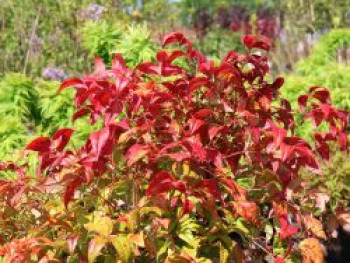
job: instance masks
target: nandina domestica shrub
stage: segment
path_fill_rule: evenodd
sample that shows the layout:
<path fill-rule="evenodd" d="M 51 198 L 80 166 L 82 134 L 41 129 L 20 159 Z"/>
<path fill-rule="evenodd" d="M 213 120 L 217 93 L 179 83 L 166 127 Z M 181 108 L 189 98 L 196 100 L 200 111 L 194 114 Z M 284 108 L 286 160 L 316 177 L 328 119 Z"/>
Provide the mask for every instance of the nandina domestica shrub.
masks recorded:
<path fill-rule="evenodd" d="M 267 56 L 254 54 L 254 50 L 269 51 L 269 39 L 262 36 L 244 36 L 243 42 L 247 48 L 247 55 L 231 51 L 218 66 L 192 47 L 191 42 L 180 32 L 164 35 L 163 45 L 172 48 L 158 51 L 155 62 L 143 62 L 134 69 L 128 69 L 121 55 L 116 55 L 109 70 L 97 56 L 95 73 L 84 77 L 65 80 L 60 87 L 60 91 L 71 86 L 76 88 L 75 105 L 77 110 L 72 119 L 89 118 L 91 123 L 103 120 L 103 127 L 91 133 L 81 149 L 67 146 L 74 131 L 69 128 L 58 129 L 51 137 L 40 137 L 28 144 L 24 153 L 37 152 L 39 161 L 35 177 L 28 172 L 28 165 L 17 165 L 13 163 L 2 163 L 0 169 L 18 173 L 16 180 L 0 180 L 1 228 L 0 254 L 6 262 L 228 262 L 288 262 L 302 256 L 306 259 L 312 255 L 322 258 L 319 240 L 327 238 L 320 221 L 303 204 L 307 201 L 308 193 L 304 192 L 299 174 L 301 169 L 308 168 L 318 175 L 320 158 L 329 159 L 328 143 L 334 141 L 344 150 L 348 147 L 346 133 L 347 113 L 330 106 L 330 93 L 322 87 L 312 87 L 307 94 L 299 97 L 300 108 L 306 119 L 311 119 L 317 127 L 326 123 L 329 130 L 320 132 L 316 128 L 313 145 L 294 135 L 294 114 L 287 100 L 280 98 L 279 91 L 283 84 L 282 77 L 270 83 L 266 78 L 269 71 Z"/>

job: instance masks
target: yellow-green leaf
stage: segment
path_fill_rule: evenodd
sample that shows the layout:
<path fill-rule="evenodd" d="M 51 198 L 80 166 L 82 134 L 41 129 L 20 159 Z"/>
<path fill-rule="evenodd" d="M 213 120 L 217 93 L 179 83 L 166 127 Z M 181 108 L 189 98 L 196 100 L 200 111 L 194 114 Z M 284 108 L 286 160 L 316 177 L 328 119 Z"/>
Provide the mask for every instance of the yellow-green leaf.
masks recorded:
<path fill-rule="evenodd" d="M 101 251 L 106 244 L 107 240 L 105 238 L 98 236 L 96 236 L 89 242 L 88 247 L 88 262 L 90 263 L 94 263 L 96 258 L 100 255 Z"/>
<path fill-rule="evenodd" d="M 97 233 L 102 236 L 107 238 L 112 232 L 113 230 L 113 221 L 109 217 L 100 215 L 98 214 L 94 214 L 93 219 L 90 223 L 85 224 L 84 226 L 88 231 Z"/>
<path fill-rule="evenodd" d="M 116 250 L 118 254 L 118 258 L 120 262 L 124 263 L 128 263 L 132 256 L 132 248 L 129 236 L 120 234 L 112 238 L 111 237 L 111 241 Z"/>
<path fill-rule="evenodd" d="M 158 216 L 161 216 L 162 214 L 162 210 L 160 208 L 156 207 L 141 207 L 139 210 L 139 214 L 142 218 L 142 216 L 150 213 L 154 213 Z"/>
<path fill-rule="evenodd" d="M 222 245 L 220 245 L 220 263 L 224 263 L 228 262 L 229 254 L 229 253 L 226 248 Z"/>

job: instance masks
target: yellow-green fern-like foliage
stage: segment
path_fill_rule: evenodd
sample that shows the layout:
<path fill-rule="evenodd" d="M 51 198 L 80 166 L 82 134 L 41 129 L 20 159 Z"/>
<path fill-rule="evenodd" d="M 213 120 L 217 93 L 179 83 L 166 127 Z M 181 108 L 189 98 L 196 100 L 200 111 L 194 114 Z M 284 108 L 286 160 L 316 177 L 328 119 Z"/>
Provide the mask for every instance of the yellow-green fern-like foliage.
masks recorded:
<path fill-rule="evenodd" d="M 147 28 L 146 24 L 139 24 L 128 27 L 124 25 L 101 20 L 87 23 L 84 26 L 81 30 L 82 34 L 83 44 L 86 49 L 88 49 L 91 55 L 97 55 L 101 57 L 106 64 L 110 64 L 113 57 L 114 57 L 114 53 L 121 53 L 126 61 L 127 65 L 131 67 L 135 66 L 141 62 L 153 59 L 156 52 L 156 44 L 152 41 L 149 30 Z"/>
<path fill-rule="evenodd" d="M 8 154 L 19 148 L 23 147 L 35 132 L 35 126 L 41 122 L 41 115 L 38 107 L 38 94 L 34 87 L 34 82 L 23 74 L 9 73 L 0 81 L 0 120 L 1 118 L 0 127 L 0 159 L 7 159 L 12 158 Z"/>
<path fill-rule="evenodd" d="M 154 59 L 156 52 L 156 44 L 152 41 L 149 30 L 147 28 L 146 24 L 142 24 L 140 25 L 130 26 L 126 28 L 125 32 L 120 40 L 116 45 L 112 53 L 121 53 L 125 59 L 128 66 L 130 67 L 134 67 L 140 63 L 146 61 L 150 61 Z"/>
<path fill-rule="evenodd" d="M 23 74 L 15 73 L 8 73 L 0 82 L 0 102 L 1 104 L 0 113 L 2 116 L 7 115 L 11 115 L 22 120 L 24 122 L 32 122 L 36 123 L 41 120 L 40 113 L 37 107 L 38 98 L 38 94 L 34 87 L 34 82 Z"/>
<path fill-rule="evenodd" d="M 88 22 L 81 28 L 82 42 L 83 46 L 87 49 L 92 56 L 97 55 L 101 57 L 105 63 L 110 63 L 112 56 L 110 51 L 114 49 L 116 44 L 119 42 L 122 37 L 121 25 L 113 24 L 104 20 L 99 21 L 92 21 Z"/>

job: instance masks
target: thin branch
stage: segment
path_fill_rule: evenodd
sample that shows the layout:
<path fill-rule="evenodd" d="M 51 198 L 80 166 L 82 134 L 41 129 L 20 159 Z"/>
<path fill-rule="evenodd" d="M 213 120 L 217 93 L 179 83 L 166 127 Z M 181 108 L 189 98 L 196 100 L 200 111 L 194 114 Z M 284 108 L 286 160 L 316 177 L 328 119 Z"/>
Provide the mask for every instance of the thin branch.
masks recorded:
<path fill-rule="evenodd" d="M 28 48 L 25 59 L 23 71 L 23 74 L 26 74 L 27 68 L 28 63 L 31 49 L 33 40 L 34 38 L 35 32 L 38 26 L 40 14 L 42 11 L 42 7 L 41 5 L 39 9 L 38 9 L 36 17 L 33 24 L 31 35 Z"/>

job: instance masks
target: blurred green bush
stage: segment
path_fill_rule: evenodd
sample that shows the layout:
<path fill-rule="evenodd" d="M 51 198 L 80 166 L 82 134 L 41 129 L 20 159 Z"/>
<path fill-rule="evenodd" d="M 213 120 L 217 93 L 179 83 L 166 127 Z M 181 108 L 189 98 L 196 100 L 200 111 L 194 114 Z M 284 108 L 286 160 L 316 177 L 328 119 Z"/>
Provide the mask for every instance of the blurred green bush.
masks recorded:
<path fill-rule="evenodd" d="M 0 159 L 5 158 L 9 152 L 10 153 L 22 146 L 27 142 L 29 135 L 35 133 L 35 125 L 39 123 L 41 118 L 40 112 L 37 107 L 38 103 L 38 94 L 34 87 L 34 82 L 23 74 L 14 73 L 10 73 L 0 80 L 0 116 L 1 120 L 0 127 Z"/>
<path fill-rule="evenodd" d="M 285 85 L 281 88 L 282 95 L 291 101 L 293 109 L 297 109 L 297 99 L 299 95 L 306 93 L 311 86 L 323 86 L 330 90 L 333 103 L 336 107 L 350 111 L 350 67 L 336 60 L 336 55 L 338 50 L 348 47 L 350 44 L 350 29 L 334 29 L 322 37 L 319 42 L 315 45 L 310 56 L 298 62 L 294 72 L 285 76 Z M 309 122 L 302 125 L 298 122 L 297 129 L 299 135 L 307 136 L 313 128 Z"/>
<path fill-rule="evenodd" d="M 155 57 L 156 49 L 156 45 L 151 38 L 149 31 L 146 24 L 139 24 L 132 26 L 127 26 L 120 24 L 107 23 L 106 21 L 99 21 L 95 22 L 88 22 L 82 29 L 82 38 L 84 47 L 87 48 L 92 56 L 96 54 L 100 56 L 106 64 L 110 64 L 115 53 L 121 53 L 123 56 L 128 66 L 133 67 L 143 61 L 150 61 Z"/>

